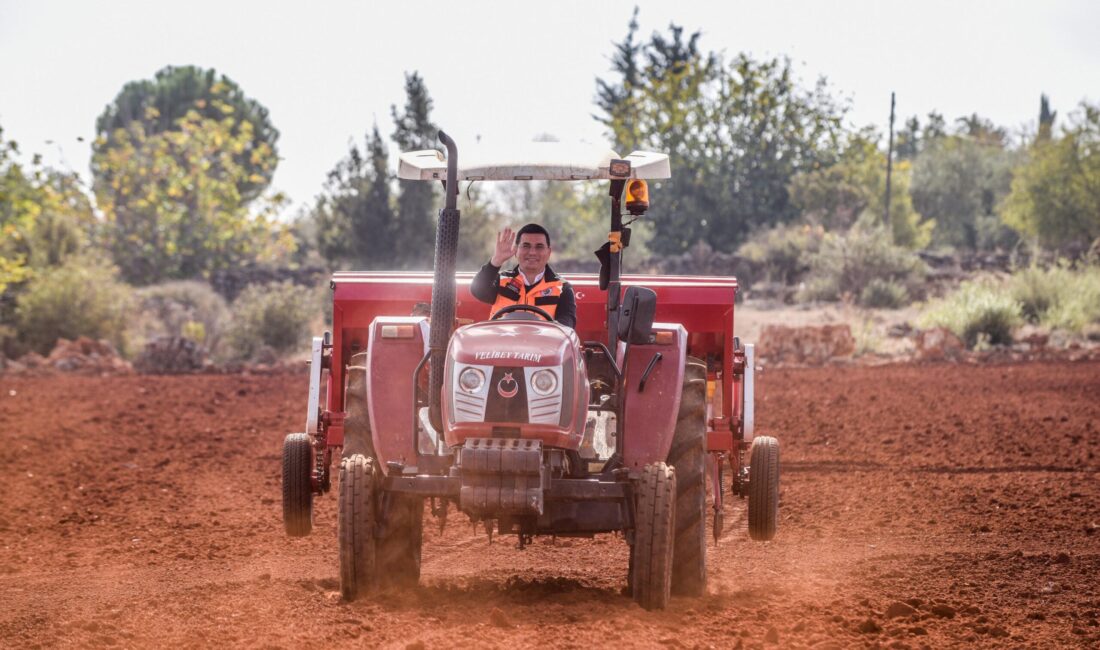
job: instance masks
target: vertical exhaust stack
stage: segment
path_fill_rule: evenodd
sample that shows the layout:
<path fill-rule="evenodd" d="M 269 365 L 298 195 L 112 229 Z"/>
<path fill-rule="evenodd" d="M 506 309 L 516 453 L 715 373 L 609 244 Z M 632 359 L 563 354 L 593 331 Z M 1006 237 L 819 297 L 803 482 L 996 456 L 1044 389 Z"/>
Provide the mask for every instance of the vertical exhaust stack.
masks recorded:
<path fill-rule="evenodd" d="M 457 146 L 453 140 L 440 129 L 438 136 L 447 149 L 447 178 L 445 182 L 446 205 L 439 213 L 435 251 L 429 342 L 430 357 L 429 398 L 429 413 L 432 426 L 438 431 L 442 431 L 441 403 L 446 351 L 455 317 L 456 292 L 455 273 L 460 216 L 460 212 L 457 208 L 458 181 L 457 160 Z"/>

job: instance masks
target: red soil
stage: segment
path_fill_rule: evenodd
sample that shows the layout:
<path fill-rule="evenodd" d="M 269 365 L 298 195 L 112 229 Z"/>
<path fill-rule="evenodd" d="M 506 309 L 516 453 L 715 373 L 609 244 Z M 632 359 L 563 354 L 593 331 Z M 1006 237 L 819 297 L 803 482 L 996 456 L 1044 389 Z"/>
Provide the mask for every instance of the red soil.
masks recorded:
<path fill-rule="evenodd" d="M 791 647 L 1100 646 L 1100 362 L 985 366 L 946 365 L 767 371 L 760 377 L 759 432 L 778 436 L 783 446 L 780 534 L 771 543 L 754 543 L 746 536 L 744 501 L 728 500 L 724 538 L 709 549 L 710 587 L 703 599 L 676 598 L 666 612 L 646 613 L 623 595 L 628 552 L 621 539 L 543 540 L 519 552 L 512 537 L 488 539 L 454 514 L 442 536 L 428 519 L 421 588 L 346 604 L 338 595 L 334 497 L 320 498 L 314 534 L 301 540 L 283 536 L 279 478 L 281 437 L 302 425 L 306 376 L 74 377 L 0 377 L 0 647 L 194 646 L 591 647 L 606 645 L 696 647 L 769 646 Z"/>

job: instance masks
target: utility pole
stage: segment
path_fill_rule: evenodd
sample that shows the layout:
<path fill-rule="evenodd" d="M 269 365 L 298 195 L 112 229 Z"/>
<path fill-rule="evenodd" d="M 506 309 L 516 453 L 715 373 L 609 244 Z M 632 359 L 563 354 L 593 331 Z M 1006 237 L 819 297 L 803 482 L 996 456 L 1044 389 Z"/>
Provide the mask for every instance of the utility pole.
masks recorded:
<path fill-rule="evenodd" d="M 890 228 L 891 223 L 889 214 L 890 210 L 891 188 L 892 160 L 894 137 L 895 101 L 895 94 L 892 90 L 891 95 L 891 103 L 889 125 L 889 133 L 886 177 L 885 210 L 884 218 L 886 227 Z"/>

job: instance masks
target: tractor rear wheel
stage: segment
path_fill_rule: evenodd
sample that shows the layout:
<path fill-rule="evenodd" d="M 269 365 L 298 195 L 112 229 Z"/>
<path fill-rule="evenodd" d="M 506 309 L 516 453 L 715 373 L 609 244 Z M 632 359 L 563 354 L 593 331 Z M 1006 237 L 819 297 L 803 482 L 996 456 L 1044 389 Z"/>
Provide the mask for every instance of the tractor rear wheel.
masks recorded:
<path fill-rule="evenodd" d="M 640 482 L 636 485 L 636 497 L 634 541 L 631 550 L 631 586 L 634 600 L 646 610 L 664 609 L 668 603 L 671 591 L 675 513 L 676 509 L 676 471 L 663 462 L 644 466 Z"/>
<path fill-rule="evenodd" d="M 345 397 L 344 443 L 342 456 L 346 458 L 360 453 L 369 458 L 376 458 L 369 419 L 366 386 L 366 378 L 367 352 L 362 352 L 352 356 L 349 363 Z"/>
<path fill-rule="evenodd" d="M 749 523 L 749 533 L 751 538 L 758 541 L 769 541 L 775 536 L 777 528 L 779 489 L 779 441 L 773 437 L 761 436 L 753 439 L 750 454 L 748 513 Z"/>
<path fill-rule="evenodd" d="M 689 357 L 686 364 L 680 405 L 675 432 L 668 456 L 668 464 L 675 468 L 676 482 L 676 508 L 674 554 L 672 574 L 672 591 L 678 595 L 699 596 L 705 593 L 706 581 L 706 414 L 706 366 L 702 360 Z"/>
<path fill-rule="evenodd" d="M 371 587 L 375 578 L 376 555 L 374 532 L 376 521 L 375 505 L 376 501 L 376 471 L 373 459 L 359 454 L 342 459 L 340 470 L 338 515 L 338 534 L 341 591 L 344 599 L 351 600 L 365 594 Z"/>
<path fill-rule="evenodd" d="M 377 579 L 380 584 L 398 587 L 413 587 L 417 585 L 420 577 L 424 502 L 422 498 L 399 494 L 392 494 L 385 525 L 386 535 L 377 541 L 376 552 Z"/>
<path fill-rule="evenodd" d="M 313 460 L 312 445 L 309 435 L 302 433 L 287 434 L 284 442 L 282 464 L 282 486 L 283 514 L 285 529 L 288 536 L 297 537 L 309 535 L 312 527 L 312 504 L 313 500 L 312 481 Z"/>

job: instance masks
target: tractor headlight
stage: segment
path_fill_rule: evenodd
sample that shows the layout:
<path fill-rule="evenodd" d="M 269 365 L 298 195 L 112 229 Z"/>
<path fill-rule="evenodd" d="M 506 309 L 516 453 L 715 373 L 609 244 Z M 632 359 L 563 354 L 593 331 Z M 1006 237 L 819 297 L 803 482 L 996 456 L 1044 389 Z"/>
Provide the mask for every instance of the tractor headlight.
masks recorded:
<path fill-rule="evenodd" d="M 534 373 L 531 378 L 531 387 L 537 394 L 546 395 L 553 393 L 557 387 L 558 379 L 553 370 L 543 369 Z"/>
<path fill-rule="evenodd" d="M 459 374 L 459 384 L 462 389 L 469 393 L 477 393 L 483 385 L 485 380 L 485 376 L 481 370 L 472 367 L 468 367 Z"/>

